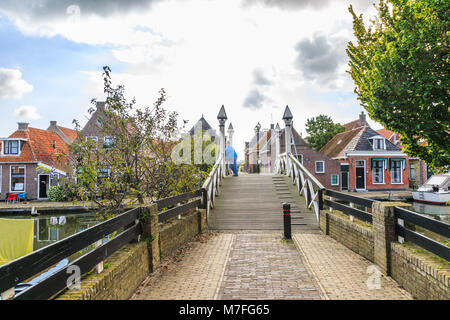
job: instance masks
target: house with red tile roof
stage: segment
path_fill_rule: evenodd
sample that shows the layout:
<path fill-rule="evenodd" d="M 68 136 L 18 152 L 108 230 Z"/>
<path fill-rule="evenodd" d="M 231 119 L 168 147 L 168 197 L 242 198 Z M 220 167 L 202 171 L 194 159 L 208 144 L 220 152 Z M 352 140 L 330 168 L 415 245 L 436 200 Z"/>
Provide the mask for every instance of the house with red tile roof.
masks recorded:
<path fill-rule="evenodd" d="M 409 157 L 409 186 L 414 189 L 416 189 L 422 185 L 432 174 L 429 170 L 425 162 L 417 158 L 413 158 Z M 403 147 L 400 143 L 401 136 L 399 134 L 384 128 L 376 131 L 383 136 L 395 145 L 403 149 Z"/>
<path fill-rule="evenodd" d="M 310 146 L 294 128 L 292 128 L 291 152 L 306 169 L 310 172 L 328 189 L 340 190 L 340 166 L 339 161 L 330 158 L 312 149 Z M 273 123 L 269 129 L 263 129 L 260 133 L 260 139 L 256 145 L 256 133 L 248 145 L 248 158 L 250 163 L 257 164 L 257 148 L 259 148 L 260 168 L 261 173 L 275 173 L 276 139 L 276 131 Z M 280 140 L 280 154 L 286 152 L 285 132 L 285 128 L 279 130 Z M 249 172 L 254 173 L 256 168 L 250 164 Z"/>
<path fill-rule="evenodd" d="M 365 120 L 365 114 L 361 112 L 359 119 L 344 125 L 348 130 L 334 136 L 320 151 L 324 155 L 339 161 L 341 166 L 341 172 L 342 190 L 358 191 L 385 190 L 404 190 L 409 188 L 409 172 L 407 169 L 409 165 L 409 160 L 406 154 L 403 153 L 401 148 L 370 127 Z"/>
<path fill-rule="evenodd" d="M 49 187 L 58 183 L 58 177 L 63 176 L 67 176 L 68 164 L 60 160 L 58 154 L 68 154 L 69 150 L 70 141 L 77 131 L 59 126 L 61 133 L 50 130 L 45 130 L 29 127 L 27 123 L 18 123 L 18 129 L 7 138 L 0 138 L 0 199 L 5 200 L 9 193 L 21 193 L 26 192 L 26 199 L 48 199 L 47 193 Z M 56 127 L 56 122 L 52 121 L 51 128 L 53 123 Z"/>

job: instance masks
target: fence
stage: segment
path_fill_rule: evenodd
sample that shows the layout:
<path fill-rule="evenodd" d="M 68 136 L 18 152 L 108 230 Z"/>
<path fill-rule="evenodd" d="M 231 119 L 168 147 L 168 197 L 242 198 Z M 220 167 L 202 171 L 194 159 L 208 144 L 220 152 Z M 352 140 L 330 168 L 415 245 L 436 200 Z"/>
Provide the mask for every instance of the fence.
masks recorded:
<path fill-rule="evenodd" d="M 113 218 L 47 246 L 6 264 L 0 267 L 0 292 L 5 292 L 10 290 L 20 283 L 51 267 L 62 260 L 95 243 L 116 231 L 125 228 L 120 234 L 70 263 L 45 279 L 14 296 L 15 300 L 49 299 L 67 287 L 69 278 L 73 270 L 78 269 L 80 276 L 88 272 L 97 265 L 123 246 L 134 240 L 137 240 L 142 233 L 142 229 L 140 221 L 141 208 L 134 208 Z"/>
<path fill-rule="evenodd" d="M 222 154 L 217 160 L 210 173 L 208 177 L 205 181 L 202 186 L 203 193 L 202 206 L 206 211 L 206 216 L 208 221 L 209 212 L 214 206 L 215 195 L 217 197 L 222 181 L 223 177 L 226 175 L 228 171 L 224 164 L 222 160 Z"/>
<path fill-rule="evenodd" d="M 317 220 L 319 220 L 320 212 L 323 208 L 323 193 L 324 187 L 291 153 L 287 156 L 286 153 L 279 155 L 279 161 L 277 161 L 278 171 L 279 173 L 283 173 L 291 177 L 293 182 L 297 187 L 299 194 L 304 196 L 307 207 L 309 210 L 313 205 Z"/>
<path fill-rule="evenodd" d="M 329 199 L 324 199 L 324 204 L 330 208 L 336 209 L 349 216 L 351 220 L 355 217 L 360 220 L 370 223 L 372 223 L 372 215 L 360 209 L 354 208 L 354 204 L 360 205 L 366 208 L 372 208 L 373 200 L 355 196 L 327 189 L 325 189 L 323 193 L 331 198 Z M 345 205 L 341 203 L 334 201 L 336 199 L 343 201 L 349 202 L 350 206 Z"/>
<path fill-rule="evenodd" d="M 419 233 L 409 229 L 404 226 L 405 221 L 409 223 L 423 228 L 447 238 L 450 238 L 450 224 L 445 223 L 416 213 L 412 211 L 398 207 L 394 207 L 395 218 L 397 219 L 396 228 L 396 234 L 400 237 L 399 242 L 403 242 L 404 239 L 413 243 L 449 261 L 450 261 L 450 247 Z"/>

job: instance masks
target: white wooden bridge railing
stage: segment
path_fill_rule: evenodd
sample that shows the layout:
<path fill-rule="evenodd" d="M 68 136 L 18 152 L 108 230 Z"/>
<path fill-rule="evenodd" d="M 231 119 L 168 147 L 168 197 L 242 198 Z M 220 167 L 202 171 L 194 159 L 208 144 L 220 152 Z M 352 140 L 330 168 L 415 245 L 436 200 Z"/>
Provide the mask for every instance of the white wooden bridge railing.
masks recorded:
<path fill-rule="evenodd" d="M 325 188 L 291 153 L 287 156 L 284 152 L 278 158 L 276 162 L 277 172 L 291 177 L 293 182 L 297 187 L 299 195 L 303 195 L 308 209 L 314 208 L 314 211 L 318 222 L 320 217 L 320 212 L 323 208 L 323 192 Z M 287 168 L 289 164 L 290 168 Z"/>
<path fill-rule="evenodd" d="M 213 167 L 208 177 L 205 181 L 202 186 L 203 194 L 203 206 L 206 210 L 206 216 L 208 222 L 209 213 L 210 209 L 214 208 L 215 197 L 217 196 L 223 179 L 228 173 L 228 167 L 223 161 L 223 157 L 224 156 L 220 155 Z"/>

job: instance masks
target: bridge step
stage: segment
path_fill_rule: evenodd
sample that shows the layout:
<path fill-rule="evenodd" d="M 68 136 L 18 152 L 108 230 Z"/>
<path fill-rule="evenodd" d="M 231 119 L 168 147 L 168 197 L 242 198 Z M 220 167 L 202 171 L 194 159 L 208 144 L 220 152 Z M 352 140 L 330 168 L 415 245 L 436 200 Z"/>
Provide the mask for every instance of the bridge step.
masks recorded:
<path fill-rule="evenodd" d="M 283 176 L 277 175 L 240 174 L 238 177 L 229 177 L 225 178 L 219 195 L 215 200 L 215 208 L 209 213 L 208 224 L 211 229 L 228 230 L 226 229 L 245 230 L 282 230 L 283 226 L 282 203 L 287 202 L 291 203 L 291 210 L 293 221 L 297 222 L 293 229 L 317 229 L 317 222 L 314 214 L 306 208 L 304 200 L 297 195 L 295 187 L 290 181 Z"/>

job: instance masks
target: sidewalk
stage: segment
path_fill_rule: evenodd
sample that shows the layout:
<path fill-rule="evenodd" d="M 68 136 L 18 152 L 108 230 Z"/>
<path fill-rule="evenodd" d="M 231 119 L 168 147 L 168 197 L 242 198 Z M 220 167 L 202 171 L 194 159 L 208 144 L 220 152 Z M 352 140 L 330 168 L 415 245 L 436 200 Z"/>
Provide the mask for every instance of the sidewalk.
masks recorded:
<path fill-rule="evenodd" d="M 181 249 L 179 254 L 164 261 L 161 267 L 147 278 L 136 291 L 131 299 L 154 300 L 247 299 L 251 300 L 264 299 L 310 299 L 411 299 L 410 295 L 402 289 L 389 277 L 381 276 L 381 289 L 369 290 L 365 282 L 372 275 L 366 272 L 371 263 L 329 237 L 314 231 L 294 233 L 294 241 L 282 240 L 282 231 L 224 231 L 201 236 L 199 241 L 192 241 Z"/>
<path fill-rule="evenodd" d="M 328 299 L 336 300 L 399 300 L 412 299 L 411 295 L 403 289 L 391 278 L 376 272 L 375 266 L 369 261 L 341 244 L 332 238 L 322 234 L 315 234 L 295 233 L 293 236 L 296 245 L 315 278 Z M 380 279 L 380 286 L 373 286 L 370 290 L 367 284 L 368 279 L 374 279 L 379 275 Z"/>

